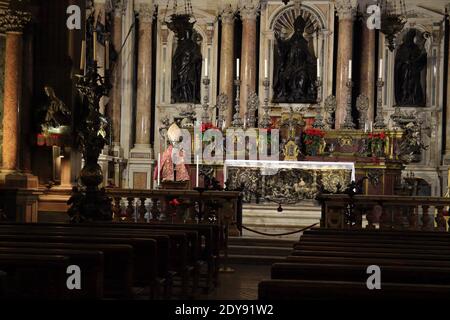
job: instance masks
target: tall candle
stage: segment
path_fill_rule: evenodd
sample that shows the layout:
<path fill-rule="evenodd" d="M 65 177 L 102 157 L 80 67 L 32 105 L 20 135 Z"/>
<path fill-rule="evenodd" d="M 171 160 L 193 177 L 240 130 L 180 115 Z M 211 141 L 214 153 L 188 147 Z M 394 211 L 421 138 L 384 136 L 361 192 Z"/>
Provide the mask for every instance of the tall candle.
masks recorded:
<path fill-rule="evenodd" d="M 158 187 L 160 185 L 160 181 L 161 167 L 161 155 L 162 154 L 158 153 L 158 168 L 157 183 Z"/>
<path fill-rule="evenodd" d="M 317 78 L 320 78 L 320 59 L 317 59 Z"/>
<path fill-rule="evenodd" d="M 93 60 L 96 61 L 97 59 L 97 33 L 98 32 L 94 31 L 93 36 Z"/>
<path fill-rule="evenodd" d="M 84 39 L 82 42 L 81 51 L 80 66 L 80 70 L 84 70 L 85 69 L 86 57 L 86 43 Z"/>
<path fill-rule="evenodd" d="M 265 61 L 264 77 L 267 78 L 268 78 L 268 62 L 266 58 Z"/>
<path fill-rule="evenodd" d="M 381 79 L 382 77 L 383 61 L 381 58 L 379 61 L 379 74 L 378 78 Z"/>
<path fill-rule="evenodd" d="M 208 77 L 208 60 L 209 59 L 205 58 L 205 66 L 204 64 L 205 72 L 205 77 Z"/>
<path fill-rule="evenodd" d="M 109 58 L 110 60 L 109 55 L 109 51 L 110 49 L 109 44 L 109 40 L 106 40 L 105 43 L 105 69 L 108 70 L 109 70 L 109 62 L 110 64 Z"/>
<path fill-rule="evenodd" d="M 196 186 L 198 189 L 199 185 L 199 155 L 197 155 L 196 158 Z"/>
<path fill-rule="evenodd" d="M 349 68 L 348 73 L 349 71 L 348 78 L 350 81 L 352 78 L 352 60 L 349 60 Z"/>
<path fill-rule="evenodd" d="M 236 64 L 236 70 L 237 78 L 239 81 L 240 75 L 240 59 L 237 59 Z"/>

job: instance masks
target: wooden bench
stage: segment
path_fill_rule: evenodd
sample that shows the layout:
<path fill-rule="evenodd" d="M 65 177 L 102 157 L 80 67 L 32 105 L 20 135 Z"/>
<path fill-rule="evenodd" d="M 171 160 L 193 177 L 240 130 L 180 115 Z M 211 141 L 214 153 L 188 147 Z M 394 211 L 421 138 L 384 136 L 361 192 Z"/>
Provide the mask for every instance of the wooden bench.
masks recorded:
<path fill-rule="evenodd" d="M 0 298 L 43 299 L 69 299 L 66 283 L 67 278 L 66 269 L 69 262 L 70 258 L 66 256 L 56 255 L 18 254 L 0 254 L 0 267 L 7 275 L 4 282 L 3 292 Z"/>
<path fill-rule="evenodd" d="M 366 271 L 368 266 L 362 263 L 358 264 L 305 263 L 274 263 L 271 269 L 271 279 L 278 279 L 312 280 L 335 281 L 348 281 L 365 283 L 369 276 Z M 405 283 L 446 285 L 450 285 L 450 268 L 428 267 L 406 266 L 389 266 L 387 265 L 382 267 L 381 272 L 382 286 L 384 282 L 397 283 Z"/>
<path fill-rule="evenodd" d="M 0 242 L 6 241 L 9 242 L 31 242 L 68 243 L 72 244 L 76 243 L 89 244 L 126 244 L 133 247 L 133 284 L 136 286 L 148 287 L 150 291 L 149 295 L 152 299 L 158 296 L 159 284 L 158 278 L 156 240 L 145 238 L 139 238 L 119 236 L 109 236 L 69 235 L 56 235 L 34 234 L 0 234 Z"/>
<path fill-rule="evenodd" d="M 377 300 L 403 299 L 416 300 L 435 300 L 450 299 L 450 286 L 444 285 L 383 283 L 382 290 L 368 290 L 365 282 L 327 281 L 297 280 L 288 279 L 290 280 L 266 280 L 259 283 L 258 290 L 258 296 L 260 300 L 350 300 L 364 300 L 365 302 Z"/>
<path fill-rule="evenodd" d="M 0 241 L 0 249 L 4 247 L 9 248 L 31 248 L 54 249 L 69 249 L 92 250 L 103 252 L 104 264 L 104 293 L 105 297 L 120 298 L 124 298 L 129 299 L 133 297 L 132 291 L 133 281 L 133 248 L 131 245 L 113 244 L 94 244 L 78 243 L 74 244 L 70 243 L 58 243 L 36 242 L 10 242 Z"/>
<path fill-rule="evenodd" d="M 43 255 L 54 256 L 65 256 L 69 258 L 66 268 L 72 265 L 80 267 L 81 273 L 81 290 L 69 290 L 67 295 L 71 298 L 98 299 L 103 299 L 103 285 L 104 273 L 103 275 L 104 266 L 103 253 L 100 251 L 91 250 L 65 249 L 52 249 L 30 248 L 0 247 L 0 254 L 13 254 L 34 255 L 45 256 Z"/>

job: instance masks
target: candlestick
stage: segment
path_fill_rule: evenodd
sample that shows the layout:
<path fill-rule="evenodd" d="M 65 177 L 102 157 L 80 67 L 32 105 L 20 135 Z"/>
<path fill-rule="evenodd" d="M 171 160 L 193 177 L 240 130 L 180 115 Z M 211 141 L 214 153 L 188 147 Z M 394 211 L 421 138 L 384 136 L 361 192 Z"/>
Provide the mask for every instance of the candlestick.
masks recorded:
<path fill-rule="evenodd" d="M 268 62 L 266 58 L 265 61 L 264 77 L 267 78 L 268 78 Z"/>
<path fill-rule="evenodd" d="M 205 95 L 203 98 L 203 102 L 202 106 L 203 110 L 202 118 L 201 118 L 203 123 L 205 123 L 205 124 L 210 122 L 210 117 L 208 109 L 209 109 L 209 91 L 210 79 L 206 77 L 203 79 L 203 83 L 205 87 Z"/>
<path fill-rule="evenodd" d="M 160 186 L 160 182 L 161 166 L 161 155 L 162 154 L 158 153 L 158 167 L 157 182 L 158 187 Z"/>
<path fill-rule="evenodd" d="M 235 83 L 236 89 L 235 108 L 235 112 L 233 117 L 232 126 L 235 127 L 242 127 L 242 121 L 240 115 L 240 80 L 238 79 L 236 79 L 234 85 Z"/>
<path fill-rule="evenodd" d="M 270 128 L 271 124 L 271 120 L 269 112 L 270 112 L 269 101 L 269 96 L 270 82 L 267 76 L 266 78 L 263 82 L 263 83 L 265 94 L 264 102 L 263 107 L 264 112 L 261 120 L 259 126 L 266 129 Z"/>
<path fill-rule="evenodd" d="M 383 112 L 382 93 L 382 89 L 384 85 L 383 79 L 379 78 L 377 82 L 377 109 L 375 121 L 374 125 L 375 129 L 385 129 L 386 125 L 384 121 Z"/>
<path fill-rule="evenodd" d="M 196 186 L 198 189 L 199 185 L 199 155 L 197 155 L 196 158 Z"/>
<path fill-rule="evenodd" d="M 236 62 L 236 79 L 239 80 L 240 76 L 240 59 L 238 58 Z"/>
<path fill-rule="evenodd" d="M 209 59 L 205 58 L 205 62 L 204 66 L 205 72 L 205 77 L 208 77 L 208 60 Z"/>
<path fill-rule="evenodd" d="M 348 78 L 350 81 L 352 78 L 352 60 L 349 60 L 349 68 L 348 73 L 349 71 Z"/>
<path fill-rule="evenodd" d="M 85 70 L 85 66 L 86 58 L 85 56 L 86 52 L 86 43 L 84 39 L 82 42 L 81 51 L 80 66 L 80 70 Z"/>
<path fill-rule="evenodd" d="M 352 91 L 353 83 L 350 78 L 346 83 L 348 91 L 347 96 L 347 103 L 345 121 L 344 119 L 343 128 L 346 129 L 354 129 L 355 127 L 355 123 L 353 122 L 352 113 Z M 351 67 L 351 61 L 350 63 L 350 69 Z"/>

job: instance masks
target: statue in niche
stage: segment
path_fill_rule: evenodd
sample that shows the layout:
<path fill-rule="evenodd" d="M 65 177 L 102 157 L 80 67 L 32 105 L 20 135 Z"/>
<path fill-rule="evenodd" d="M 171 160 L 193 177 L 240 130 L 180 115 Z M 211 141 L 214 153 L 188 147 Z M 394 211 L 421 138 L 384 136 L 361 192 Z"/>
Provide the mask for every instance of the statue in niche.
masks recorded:
<path fill-rule="evenodd" d="M 416 29 L 411 29 L 404 35 L 403 42 L 398 49 L 395 59 L 395 96 L 397 106 L 425 106 L 426 102 L 424 88 L 422 85 L 422 72 L 427 63 L 427 54 L 423 46 L 419 46 L 415 41 L 416 36 L 418 36 Z"/>
<path fill-rule="evenodd" d="M 200 104 L 200 99 L 201 71 L 202 66 L 201 43 L 201 37 L 193 28 L 194 23 L 189 22 L 190 17 L 187 15 L 174 15 L 171 22 L 167 23 L 169 29 L 173 31 L 177 38 L 177 45 L 172 60 L 172 80 L 171 91 L 172 103 L 189 103 Z"/>
<path fill-rule="evenodd" d="M 44 89 L 46 94 L 48 98 L 47 111 L 45 117 L 44 123 L 42 125 L 43 129 L 51 128 L 55 128 L 63 126 L 70 126 L 71 120 L 71 112 L 65 104 L 56 95 L 53 88 L 49 86 L 45 86 Z"/>
<path fill-rule="evenodd" d="M 275 35 L 277 43 L 277 62 L 275 67 L 274 92 L 273 102 L 278 103 L 315 103 L 317 98 L 317 89 L 315 83 L 317 79 L 317 60 L 314 53 L 310 51 L 307 40 L 304 38 L 303 34 L 306 26 L 306 22 L 302 16 L 298 16 L 294 23 L 294 34 L 288 39 L 283 39 L 277 32 Z"/>

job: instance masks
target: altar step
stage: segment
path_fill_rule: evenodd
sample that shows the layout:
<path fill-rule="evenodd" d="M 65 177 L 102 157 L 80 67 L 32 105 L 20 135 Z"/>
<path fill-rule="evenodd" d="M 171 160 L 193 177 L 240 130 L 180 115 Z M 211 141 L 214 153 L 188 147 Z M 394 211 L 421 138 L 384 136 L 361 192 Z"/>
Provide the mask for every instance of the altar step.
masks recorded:
<path fill-rule="evenodd" d="M 230 237 L 228 247 L 228 264 L 256 264 L 269 265 L 278 262 L 283 262 L 292 251 L 295 240 L 269 239 L 261 239 L 245 237 Z M 221 259 L 224 259 L 223 254 Z"/>
<path fill-rule="evenodd" d="M 243 226 L 259 232 L 270 234 L 276 234 L 287 233 L 299 230 L 306 227 L 320 222 L 321 210 L 320 206 L 315 201 L 305 201 L 296 205 L 282 206 L 283 212 L 277 212 L 278 205 L 274 204 L 244 204 L 243 211 Z M 274 236 L 267 236 L 243 229 L 243 237 L 260 238 L 297 239 L 301 235 L 298 233 L 292 235 Z"/>

